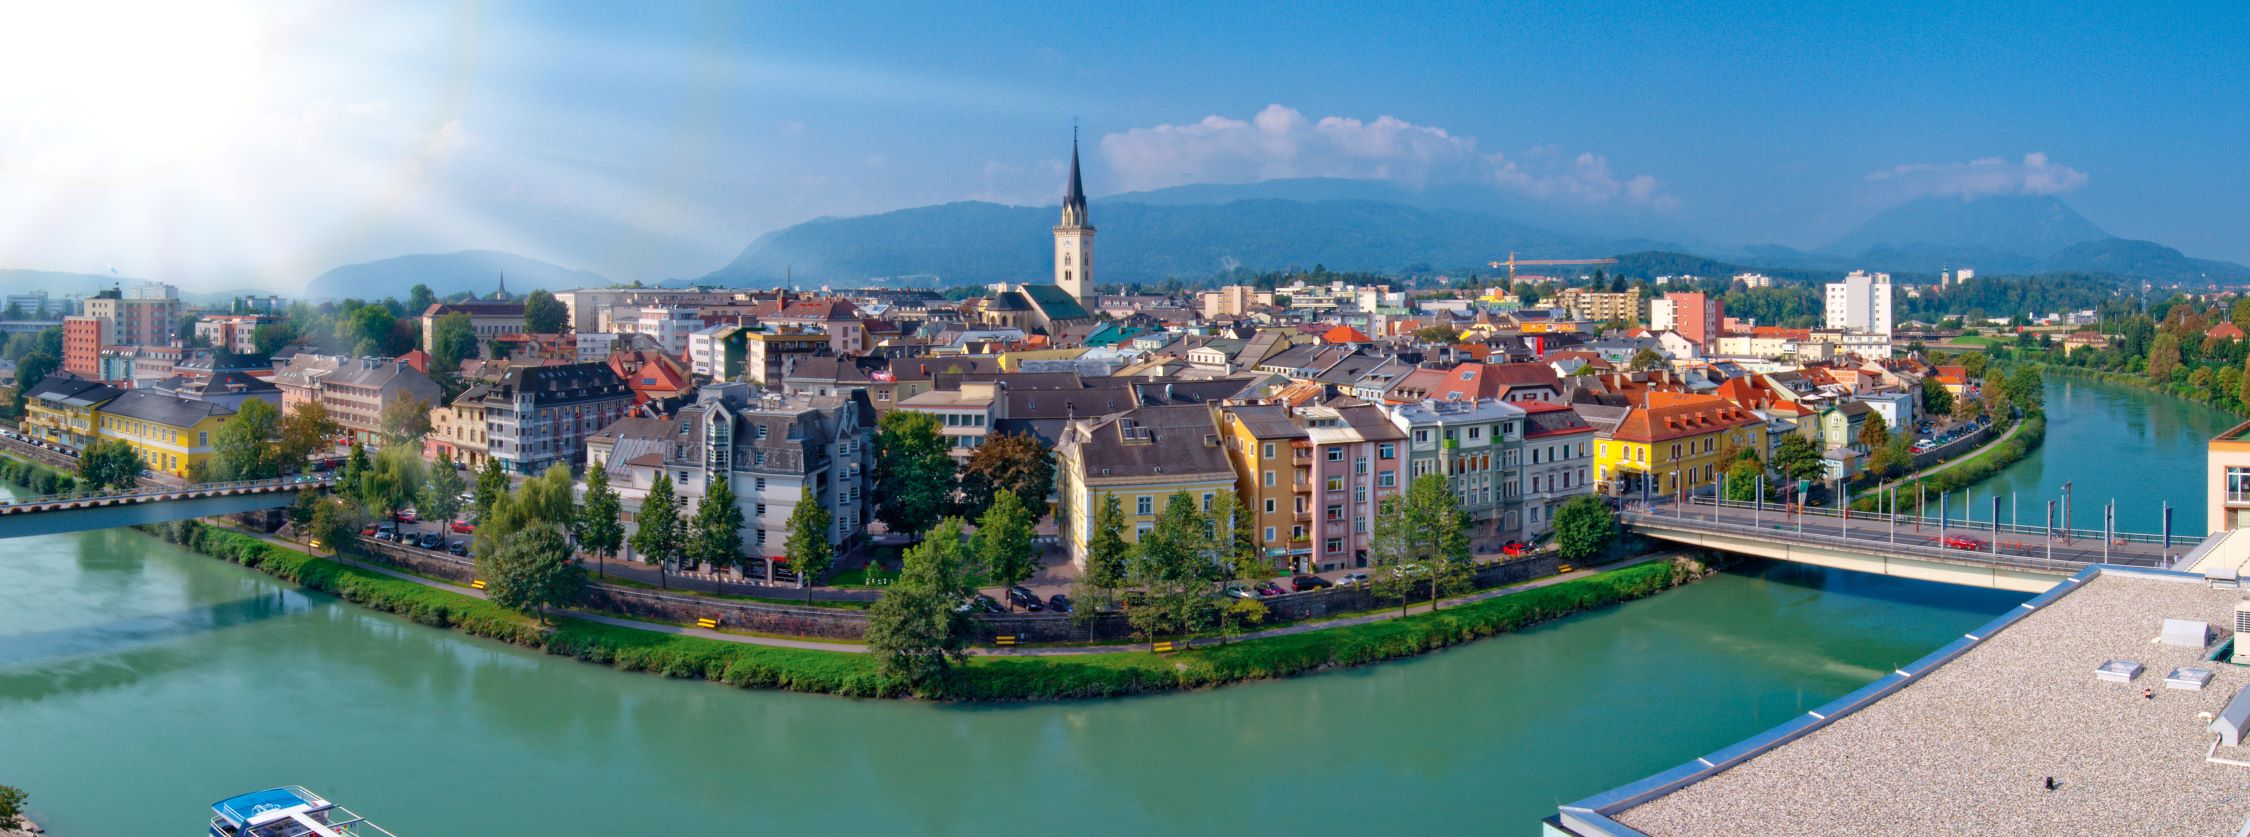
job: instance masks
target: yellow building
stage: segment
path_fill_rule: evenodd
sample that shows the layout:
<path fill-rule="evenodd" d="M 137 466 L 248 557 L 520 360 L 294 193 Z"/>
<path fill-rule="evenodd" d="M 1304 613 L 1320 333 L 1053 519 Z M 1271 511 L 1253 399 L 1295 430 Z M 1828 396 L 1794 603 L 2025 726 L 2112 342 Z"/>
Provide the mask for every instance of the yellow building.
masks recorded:
<path fill-rule="evenodd" d="M 100 436 L 124 441 L 141 455 L 149 470 L 186 479 L 204 474 L 218 429 L 236 414 L 232 408 L 209 402 L 179 398 L 145 390 L 129 390 L 99 410 Z"/>
<path fill-rule="evenodd" d="M 96 437 L 97 413 L 101 407 L 119 396 L 124 391 L 99 383 L 64 374 L 54 374 L 36 383 L 26 395 L 23 429 L 28 434 L 72 448 L 82 448 Z"/>
<path fill-rule="evenodd" d="M 1133 542 L 1154 525 L 1168 498 L 1182 490 L 1209 506 L 1220 492 L 1235 489 L 1236 475 L 1222 447 L 1209 408 L 1199 405 L 1143 407 L 1104 418 L 1074 421 L 1065 428 L 1056 449 L 1062 507 L 1059 520 L 1073 560 L 1083 570 L 1087 545 L 1093 534 L 1093 516 L 1108 495 L 1117 497 L 1123 513 L 1125 541 Z"/>
<path fill-rule="evenodd" d="M 1684 488 L 1690 490 L 1713 483 L 1742 448 L 1749 448 L 1766 458 L 1764 424 L 1755 414 L 1722 397 L 1651 391 L 1643 405 L 1630 408 L 1616 426 L 1598 435 L 1595 447 L 1597 483 L 1622 496 L 1638 496 L 1645 488 L 1649 493 L 1668 496 Z"/>

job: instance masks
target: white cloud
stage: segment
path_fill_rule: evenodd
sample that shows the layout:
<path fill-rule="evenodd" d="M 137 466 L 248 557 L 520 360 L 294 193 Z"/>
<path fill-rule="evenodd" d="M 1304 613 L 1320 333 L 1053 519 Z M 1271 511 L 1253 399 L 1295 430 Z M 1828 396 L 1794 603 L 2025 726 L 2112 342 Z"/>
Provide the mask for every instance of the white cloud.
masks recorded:
<path fill-rule="evenodd" d="M 2031 152 L 2015 163 L 1995 156 L 1961 163 L 1930 164 L 1924 163 L 1904 164 L 1869 173 L 1866 177 L 1868 182 L 1883 184 L 1915 196 L 1955 196 L 1965 198 L 1993 195 L 2056 195 L 2071 192 L 2085 185 L 2089 179 L 2085 173 L 2051 161 L 2044 152 Z"/>
<path fill-rule="evenodd" d="M 1621 203 L 1664 208 L 1677 204 L 1650 175 L 1617 176 L 1603 156 L 1586 151 L 1573 155 L 1550 146 L 1533 148 L 1517 156 L 1481 150 L 1476 139 L 1385 115 L 1370 121 L 1332 115 L 1313 120 L 1293 108 L 1273 103 L 1247 120 L 1212 115 L 1193 123 L 1137 128 L 1103 137 L 1099 145 L 1105 161 L 1124 190 L 1141 190 L 1198 182 L 1248 182 L 1279 178 L 1324 177 L 1384 180 L 1416 185 L 1438 182 L 1473 182 L 1532 197 L 1596 204 Z"/>

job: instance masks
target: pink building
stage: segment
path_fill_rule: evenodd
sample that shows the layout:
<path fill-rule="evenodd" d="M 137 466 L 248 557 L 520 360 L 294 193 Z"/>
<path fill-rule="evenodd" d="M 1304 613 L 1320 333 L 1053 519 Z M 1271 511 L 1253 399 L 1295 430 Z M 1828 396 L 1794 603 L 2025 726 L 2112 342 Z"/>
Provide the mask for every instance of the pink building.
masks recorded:
<path fill-rule="evenodd" d="M 1375 519 L 1382 499 L 1402 492 L 1405 484 L 1405 433 L 1394 425 L 1377 406 L 1364 404 L 1341 407 L 1308 407 L 1300 411 L 1297 419 L 1306 432 L 1306 439 L 1295 444 L 1310 447 L 1311 481 L 1299 498 L 1300 511 L 1311 511 L 1312 569 L 1325 570 L 1369 566 Z"/>

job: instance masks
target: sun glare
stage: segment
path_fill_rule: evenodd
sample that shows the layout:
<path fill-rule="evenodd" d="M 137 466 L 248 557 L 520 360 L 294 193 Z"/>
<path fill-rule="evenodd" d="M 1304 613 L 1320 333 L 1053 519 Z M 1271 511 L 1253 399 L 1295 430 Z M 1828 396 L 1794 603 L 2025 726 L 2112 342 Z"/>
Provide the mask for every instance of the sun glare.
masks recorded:
<path fill-rule="evenodd" d="M 242 5 L 228 2 L 132 3 L 77 0 L 73 2 L 12 4 L 0 28 L 0 99 L 0 141 L 18 149 L 0 160 L 14 174 L 70 180 L 120 179 L 159 173 L 223 142 L 249 119 L 261 80 L 264 48 L 259 25 Z"/>

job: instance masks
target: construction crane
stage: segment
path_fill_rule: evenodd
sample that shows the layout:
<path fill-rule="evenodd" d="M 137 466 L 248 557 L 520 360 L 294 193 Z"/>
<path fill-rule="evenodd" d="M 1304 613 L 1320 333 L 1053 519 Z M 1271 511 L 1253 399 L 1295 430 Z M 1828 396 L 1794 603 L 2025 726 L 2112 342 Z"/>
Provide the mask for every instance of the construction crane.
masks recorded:
<path fill-rule="evenodd" d="M 1512 250 L 1505 261 L 1489 261 L 1490 268 L 1496 269 L 1506 266 L 1511 283 L 1516 279 L 1516 266 L 1598 265 L 1603 264 L 1614 264 L 1618 262 L 1615 258 L 1583 259 L 1518 259 Z"/>

